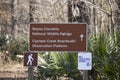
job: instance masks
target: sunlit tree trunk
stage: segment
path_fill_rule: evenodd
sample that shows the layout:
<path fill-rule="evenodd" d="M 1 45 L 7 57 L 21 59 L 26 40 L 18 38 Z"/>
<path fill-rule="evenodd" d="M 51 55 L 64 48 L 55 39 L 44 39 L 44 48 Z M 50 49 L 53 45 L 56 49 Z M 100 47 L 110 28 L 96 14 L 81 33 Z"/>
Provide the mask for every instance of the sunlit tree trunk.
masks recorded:
<path fill-rule="evenodd" d="M 93 25 L 94 29 L 92 30 L 94 30 L 94 34 L 96 34 L 96 11 L 94 7 L 93 8 Z M 93 0 L 93 4 L 95 5 L 95 0 Z"/>

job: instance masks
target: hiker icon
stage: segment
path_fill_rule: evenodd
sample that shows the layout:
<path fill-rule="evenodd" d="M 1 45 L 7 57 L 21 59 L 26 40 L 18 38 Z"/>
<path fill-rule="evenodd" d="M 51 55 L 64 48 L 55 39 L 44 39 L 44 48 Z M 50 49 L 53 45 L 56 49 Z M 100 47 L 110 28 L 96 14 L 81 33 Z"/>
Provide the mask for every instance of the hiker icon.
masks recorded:
<path fill-rule="evenodd" d="M 32 54 L 31 54 L 27 56 L 29 57 L 28 58 L 27 65 L 32 65 L 33 60 L 34 60 L 32 56 L 34 55 Z"/>

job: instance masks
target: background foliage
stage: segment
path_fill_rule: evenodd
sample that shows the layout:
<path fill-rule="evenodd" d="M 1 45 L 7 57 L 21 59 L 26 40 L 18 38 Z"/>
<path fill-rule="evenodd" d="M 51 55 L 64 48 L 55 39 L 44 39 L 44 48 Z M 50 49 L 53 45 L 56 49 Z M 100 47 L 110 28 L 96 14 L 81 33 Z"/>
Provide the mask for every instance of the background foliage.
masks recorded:
<path fill-rule="evenodd" d="M 15 55 L 21 54 L 25 51 L 27 51 L 28 43 L 28 27 L 30 22 L 64 22 L 87 23 L 88 25 L 88 32 L 89 36 L 88 41 L 88 51 L 93 53 L 93 69 L 90 71 L 88 71 L 88 80 L 119 80 L 120 78 L 120 53 L 119 55 L 120 49 L 120 23 L 119 25 L 120 19 L 119 20 L 120 14 L 120 1 L 118 0 L 23 0 L 25 1 L 19 0 L 0 0 L 0 51 L 6 55 L 6 51 L 11 56 L 14 61 L 15 59 Z M 42 52 L 44 53 L 39 53 L 39 65 L 37 70 L 38 78 L 38 79 L 43 80 L 48 79 L 55 80 L 60 79 L 62 80 L 67 78 L 76 80 L 81 79 L 82 79 L 82 71 L 78 71 L 77 68 L 77 53 L 53 52 Z"/>

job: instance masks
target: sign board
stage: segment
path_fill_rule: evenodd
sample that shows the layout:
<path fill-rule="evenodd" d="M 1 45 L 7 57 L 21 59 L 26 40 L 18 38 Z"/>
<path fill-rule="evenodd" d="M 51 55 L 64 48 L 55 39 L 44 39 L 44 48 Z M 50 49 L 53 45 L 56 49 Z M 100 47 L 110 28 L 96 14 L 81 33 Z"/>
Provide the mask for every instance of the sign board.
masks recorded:
<path fill-rule="evenodd" d="M 63 24 L 61 23 L 32 23 L 30 24 L 29 33 L 29 50 L 32 51 L 86 51 L 87 45 L 86 41 L 87 37 L 87 26 L 86 24 L 72 23 L 67 23 L 69 24 L 65 23 Z"/>
<path fill-rule="evenodd" d="M 37 66 L 38 60 L 38 54 L 36 53 L 24 53 L 24 66 Z"/>
<path fill-rule="evenodd" d="M 91 70 L 92 68 L 92 54 L 89 52 L 81 52 L 79 53 L 78 54 L 78 70 Z"/>

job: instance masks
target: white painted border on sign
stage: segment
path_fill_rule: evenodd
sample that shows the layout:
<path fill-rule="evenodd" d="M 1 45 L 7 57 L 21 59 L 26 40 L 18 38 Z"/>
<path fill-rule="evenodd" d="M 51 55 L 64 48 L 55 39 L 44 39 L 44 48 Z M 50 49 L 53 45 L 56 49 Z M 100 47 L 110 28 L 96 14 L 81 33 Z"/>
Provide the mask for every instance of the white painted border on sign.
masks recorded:
<path fill-rule="evenodd" d="M 86 23 L 71 23 L 67 22 L 63 23 L 54 22 L 56 23 L 50 22 L 45 22 L 41 23 L 37 22 L 31 22 L 29 25 L 29 31 L 28 29 L 29 33 L 29 37 L 28 42 L 30 43 L 30 25 L 33 24 L 85 24 L 86 26 L 86 50 L 87 52 L 88 43 L 87 39 L 88 41 L 88 24 Z M 30 49 L 30 45 L 29 43 L 28 46 L 28 50 L 32 52 L 39 52 L 37 51 L 31 51 Z M 63 51 L 66 52 L 79 52 L 77 51 Z M 62 51 L 54 51 L 57 52 L 64 52 Z M 46 51 L 42 51 L 40 52 L 44 52 Z M 50 52 L 52 51 L 48 51 L 46 52 Z"/>

